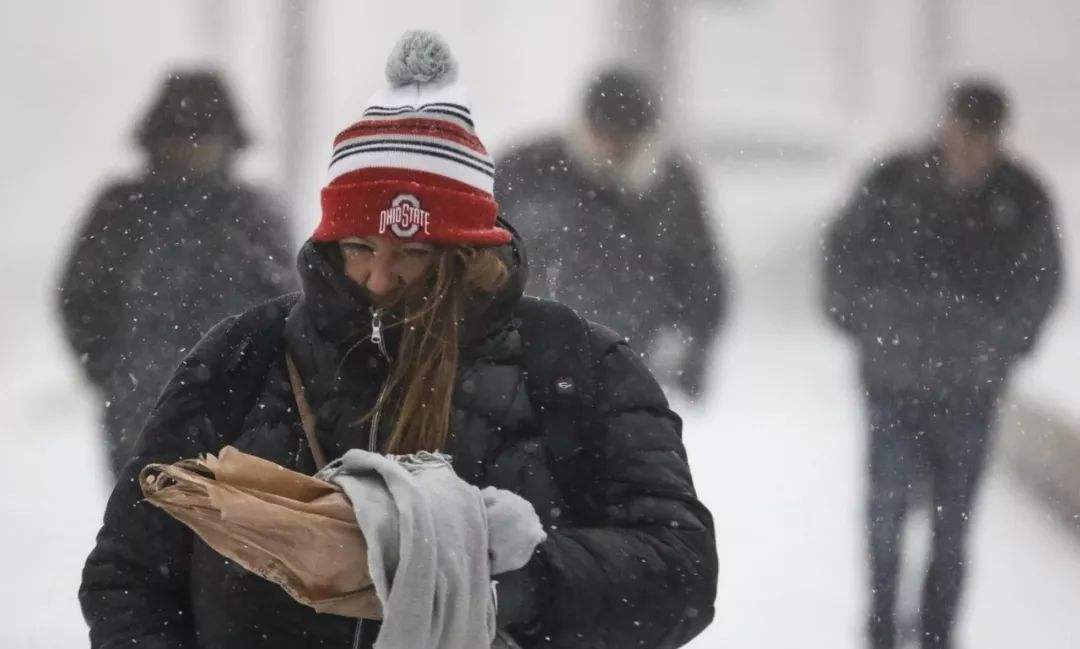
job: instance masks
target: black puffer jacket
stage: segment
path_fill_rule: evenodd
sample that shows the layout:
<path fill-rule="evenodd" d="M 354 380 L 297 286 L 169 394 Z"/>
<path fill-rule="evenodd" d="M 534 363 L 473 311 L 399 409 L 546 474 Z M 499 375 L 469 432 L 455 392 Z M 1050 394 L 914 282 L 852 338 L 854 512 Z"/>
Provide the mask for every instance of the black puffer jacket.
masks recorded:
<path fill-rule="evenodd" d="M 1031 350 L 1060 290 L 1061 265 L 1056 226 L 1049 198 L 1037 180 L 1014 161 L 1000 159 L 980 189 L 963 191 L 949 189 L 938 150 L 930 148 L 889 158 L 870 172 L 833 227 L 827 242 L 825 302 L 830 317 L 857 340 L 861 350 L 864 380 L 874 389 L 943 392 L 951 388 L 999 390 L 1015 360 Z"/>
<path fill-rule="evenodd" d="M 591 332 L 598 406 L 580 426 L 584 464 L 569 483 L 558 484 L 545 445 L 545 429 L 524 388 L 521 341 L 514 315 L 524 281 L 524 263 L 516 258 L 514 279 L 496 299 L 471 305 L 466 323 L 450 445 L 456 470 L 468 483 L 512 489 L 533 503 L 550 534 L 527 567 L 500 580 L 500 617 L 525 647 L 675 647 L 697 634 L 712 620 L 717 571 L 711 515 L 696 498 L 680 437 L 680 420 L 669 409 L 661 391 L 626 343 L 599 327 Z M 163 394 L 110 501 L 98 541 L 87 562 L 80 597 L 94 647 L 242 647 L 349 647 L 353 641 L 354 620 L 316 613 L 294 602 L 278 587 L 221 558 L 178 523 L 141 500 L 135 478 L 141 466 L 215 451 L 227 444 L 309 474 L 315 470 L 295 409 L 280 349 L 274 353 L 266 375 L 242 385 L 237 377 L 250 376 L 254 344 L 277 324 L 302 373 L 318 421 L 317 434 L 329 458 L 368 444 L 368 426 L 354 422 L 372 406 L 388 367 L 370 338 L 370 309 L 361 292 L 342 275 L 337 247 L 308 244 L 301 253 L 302 299 L 284 298 L 219 324 L 186 359 Z M 383 444 L 392 422 L 383 420 L 378 442 Z M 362 645 L 370 642 L 374 625 L 367 624 Z"/>
<path fill-rule="evenodd" d="M 105 190 L 84 221 L 64 270 L 59 295 L 65 335 L 107 405 L 102 414 L 114 474 L 122 467 L 153 403 L 183 357 L 212 326 L 228 315 L 238 313 L 296 288 L 295 274 L 288 261 L 292 247 L 285 217 L 266 195 L 219 175 L 197 178 L 168 180 L 149 174 L 140 180 L 114 184 Z"/>
<path fill-rule="evenodd" d="M 683 156 L 671 155 L 657 161 L 654 181 L 641 192 L 590 172 L 563 137 L 548 137 L 518 148 L 498 164 L 496 195 L 502 213 L 521 233 L 528 245 L 533 272 L 528 293 L 557 300 L 628 337 L 638 350 L 648 354 L 660 331 L 673 330 L 683 343 L 685 353 L 673 379 L 689 396 L 697 396 L 703 389 L 708 360 L 725 315 L 728 289 L 718 241 L 692 163 Z"/>

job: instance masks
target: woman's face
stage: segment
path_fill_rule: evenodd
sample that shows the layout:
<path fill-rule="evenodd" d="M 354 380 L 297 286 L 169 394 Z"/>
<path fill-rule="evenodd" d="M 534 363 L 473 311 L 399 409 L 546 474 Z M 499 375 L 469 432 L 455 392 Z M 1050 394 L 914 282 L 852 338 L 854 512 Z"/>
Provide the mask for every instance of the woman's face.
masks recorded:
<path fill-rule="evenodd" d="M 350 279 L 367 290 L 377 306 L 387 306 L 393 304 L 405 289 L 424 276 L 435 258 L 435 247 L 428 243 L 403 241 L 395 237 L 381 236 L 351 237 L 341 240 L 339 244 L 344 259 L 345 273 Z"/>

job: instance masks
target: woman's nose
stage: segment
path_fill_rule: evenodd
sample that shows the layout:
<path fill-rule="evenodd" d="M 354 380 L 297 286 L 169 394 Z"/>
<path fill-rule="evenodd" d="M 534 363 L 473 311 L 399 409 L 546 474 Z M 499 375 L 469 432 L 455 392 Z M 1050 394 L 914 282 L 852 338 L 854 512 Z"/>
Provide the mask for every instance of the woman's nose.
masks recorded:
<path fill-rule="evenodd" d="M 367 289 L 374 295 L 385 295 L 395 289 L 400 281 L 392 260 L 382 260 L 376 259 L 373 264 L 366 283 Z"/>

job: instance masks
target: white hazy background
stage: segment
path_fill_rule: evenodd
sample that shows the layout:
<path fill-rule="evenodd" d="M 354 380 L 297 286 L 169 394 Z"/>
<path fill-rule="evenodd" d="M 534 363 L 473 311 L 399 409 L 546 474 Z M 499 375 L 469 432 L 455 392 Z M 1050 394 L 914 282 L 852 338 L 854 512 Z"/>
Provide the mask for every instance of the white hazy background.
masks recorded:
<path fill-rule="evenodd" d="M 1038 351 L 1014 383 L 1017 397 L 1080 423 L 1080 342 L 1068 334 L 1080 323 L 1080 125 L 1079 6 L 1074 0 L 725 0 L 508 2 L 181 0 L 0 1 L 0 334 L 1 439 L 5 460 L 0 485 L 1 647 L 81 646 L 87 638 L 75 596 L 83 561 L 92 544 L 107 493 L 96 428 L 97 407 L 61 337 L 54 314 L 54 282 L 80 217 L 105 179 L 136 172 L 139 161 L 130 134 L 167 70 L 210 63 L 224 69 L 257 143 L 243 162 L 241 175 L 276 190 L 292 207 L 298 244 L 317 220 L 317 194 L 333 134 L 356 117 L 368 95 L 381 85 L 384 57 L 404 29 L 437 28 L 448 39 L 472 88 L 480 133 L 495 154 L 522 137 L 571 124 L 590 72 L 604 62 L 629 60 L 662 79 L 669 128 L 702 165 L 731 270 L 735 299 L 708 397 L 694 407 L 682 405 L 686 442 L 701 494 L 716 518 L 721 571 L 716 621 L 692 647 L 861 647 L 865 577 L 862 538 L 864 425 L 851 350 L 820 316 L 817 303 L 821 230 L 874 156 L 929 136 L 948 80 L 966 73 L 995 77 L 1010 91 L 1015 109 L 1010 146 L 1042 174 L 1056 198 L 1067 256 L 1066 294 Z M 963 647 L 1054 649 L 1080 646 L 1080 540 L 999 459 L 986 479 L 971 540 L 973 567 L 959 635 Z M 925 524 L 916 516 L 910 545 L 913 559 L 925 543 Z M 906 602 L 912 607 L 921 565 L 912 560 Z"/>

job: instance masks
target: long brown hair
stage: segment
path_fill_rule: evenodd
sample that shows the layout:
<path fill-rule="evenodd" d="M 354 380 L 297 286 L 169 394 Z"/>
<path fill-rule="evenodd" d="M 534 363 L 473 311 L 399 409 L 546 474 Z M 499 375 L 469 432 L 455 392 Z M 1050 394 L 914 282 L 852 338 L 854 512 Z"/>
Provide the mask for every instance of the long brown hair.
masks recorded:
<path fill-rule="evenodd" d="M 439 247 L 428 274 L 403 299 L 406 315 L 396 326 L 401 328 L 400 342 L 390 375 L 380 394 L 375 410 L 394 417 L 395 423 L 385 451 L 398 454 L 444 450 L 449 434 L 452 397 L 456 379 L 460 350 L 460 338 L 467 298 L 471 292 L 494 294 L 506 283 L 509 274 L 506 265 L 491 248 Z"/>

